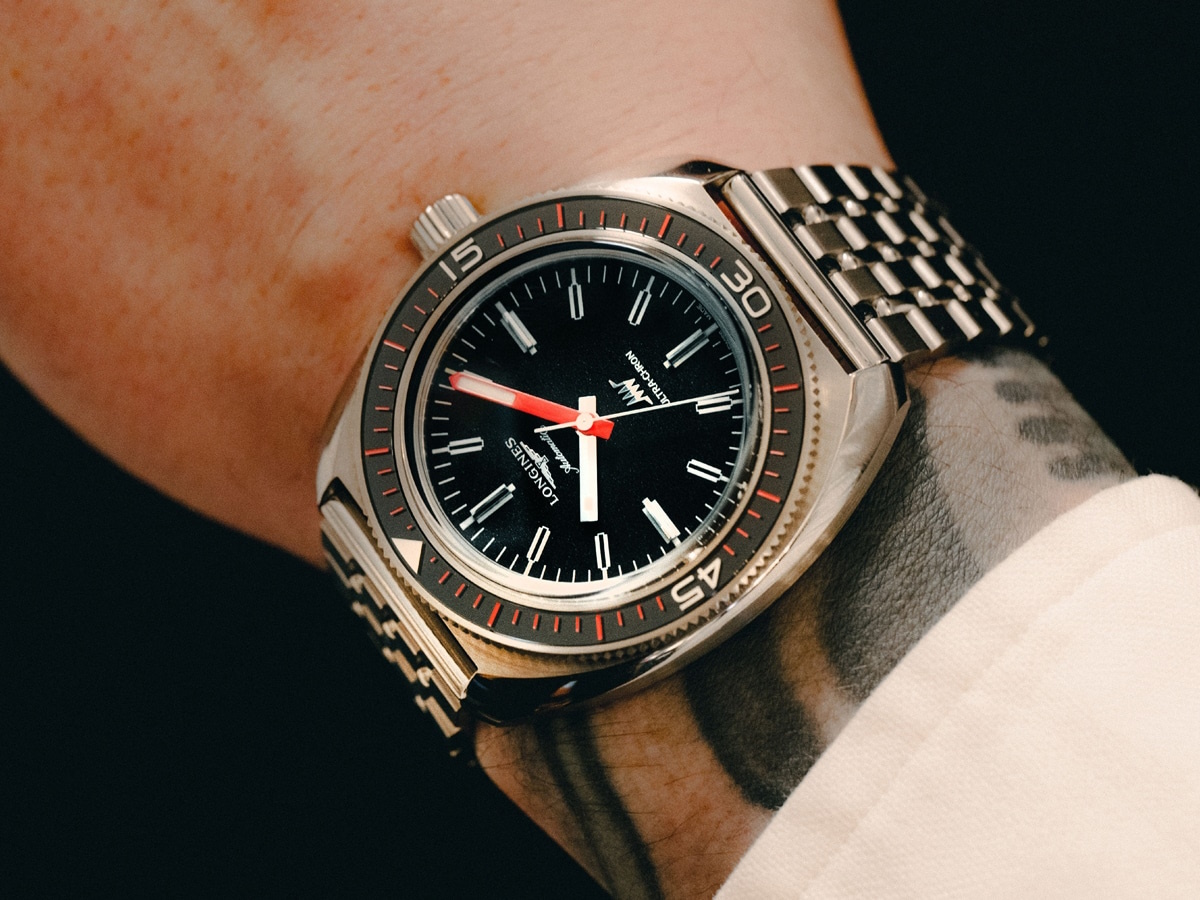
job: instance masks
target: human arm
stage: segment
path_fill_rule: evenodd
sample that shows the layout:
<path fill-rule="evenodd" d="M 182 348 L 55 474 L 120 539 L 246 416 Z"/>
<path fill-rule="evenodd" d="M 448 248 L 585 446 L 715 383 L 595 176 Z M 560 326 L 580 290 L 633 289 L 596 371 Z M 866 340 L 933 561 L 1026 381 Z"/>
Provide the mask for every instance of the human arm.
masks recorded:
<path fill-rule="evenodd" d="M 340 371 L 336 377 L 322 378 L 310 370 L 323 366 L 349 368 L 353 357 L 358 351 L 379 312 L 378 308 L 360 314 L 349 308 L 350 316 L 358 318 L 357 323 L 358 333 L 346 335 L 347 324 L 339 321 L 332 321 L 335 317 L 324 304 L 330 295 L 336 295 L 339 283 L 336 278 L 324 278 L 331 270 L 326 268 L 322 260 L 312 263 L 302 251 L 291 265 L 302 269 L 311 263 L 314 271 L 323 276 L 311 278 L 307 283 L 309 289 L 314 284 L 323 284 L 324 288 L 305 297 L 293 290 L 296 284 L 279 286 L 272 282 L 267 285 L 265 294 L 256 294 L 257 287 L 244 294 L 252 299 L 256 296 L 271 297 L 274 290 L 277 297 L 285 297 L 287 301 L 280 304 L 288 315 L 283 317 L 289 328 L 295 328 L 295 335 L 290 333 L 285 337 L 280 337 L 278 322 L 271 316 L 280 315 L 278 307 L 265 305 L 261 308 L 252 304 L 250 310 L 239 304 L 230 303 L 231 310 L 224 322 L 215 322 L 211 333 L 224 340 L 228 322 L 237 319 L 241 324 L 240 333 L 233 342 L 233 357 L 225 356 L 219 360 L 209 361 L 209 370 L 202 368 L 197 372 L 187 372 L 176 386 L 186 395 L 189 390 L 195 390 L 194 402 L 185 404 L 189 410 L 204 410 L 208 408 L 208 394 L 215 389 L 223 391 L 225 382 L 230 381 L 229 396 L 224 401 L 229 410 L 214 418 L 214 422 L 197 424 L 199 433 L 180 437 L 176 445 L 178 449 L 169 461 L 184 467 L 193 466 L 199 468 L 199 472 L 188 472 L 187 477 L 212 478 L 215 471 L 218 478 L 223 478 L 231 471 L 238 472 L 244 459 L 257 459 L 257 463 L 250 467 L 250 474 L 241 477 L 233 482 L 238 503 L 226 502 L 225 506 L 215 510 L 227 519 L 233 519 L 237 516 L 248 515 L 259 515 L 271 518 L 267 525 L 279 532 L 286 523 L 288 531 L 282 538 L 276 533 L 264 532 L 261 527 L 253 522 L 238 521 L 241 526 L 265 535 L 279 542 L 292 545 L 288 542 L 296 540 L 296 535 L 303 533 L 307 530 L 298 523 L 304 522 L 304 517 L 311 515 L 308 511 L 311 494 L 311 473 L 287 474 L 293 470 L 302 470 L 306 464 L 302 460 L 282 467 L 280 461 L 291 460 L 303 448 L 305 452 L 314 453 L 315 434 L 328 406 L 342 376 Z M 325 200 L 337 191 L 331 191 L 328 185 L 314 191 L 318 198 L 314 203 L 304 198 L 299 202 L 305 215 L 310 207 L 328 209 L 331 205 L 335 212 L 341 211 L 349 218 L 362 215 L 365 220 L 355 223 L 358 227 L 347 226 L 340 231 L 331 225 L 338 224 L 338 215 L 332 215 L 319 223 L 332 230 L 313 236 L 316 225 L 299 228 L 276 219 L 262 226 L 261 240 L 267 240 L 278 230 L 278 234 L 289 235 L 298 233 L 312 241 L 318 248 L 337 247 L 346 250 L 346 245 L 338 243 L 340 237 L 348 241 L 358 240 L 360 235 L 374 235 L 379 225 L 379 219 L 384 219 L 390 225 L 392 233 L 389 240 L 377 241 L 374 246 L 379 258 L 388 257 L 393 250 L 392 243 L 403 243 L 400 238 L 418 204 L 452 188 L 465 189 L 483 203 L 490 205 L 551 184 L 569 181 L 578 175 L 594 171 L 593 167 L 604 168 L 606 155 L 619 160 L 623 164 L 636 158 L 639 153 L 647 153 L 649 147 L 654 155 L 707 156 L 734 161 L 749 166 L 829 159 L 854 159 L 860 161 L 872 161 L 872 152 L 869 146 L 853 146 L 849 144 L 833 144 L 813 146 L 805 142 L 811 140 L 812 136 L 799 133 L 810 130 L 817 132 L 823 141 L 837 137 L 837 128 L 817 128 L 812 124 L 820 120 L 820 114 L 812 115 L 809 110 L 795 108 L 795 92 L 786 97 L 778 97 L 762 104 L 771 115 L 766 115 L 764 110 L 748 110 L 743 113 L 759 123 L 768 119 L 778 123 L 778 110 L 782 105 L 794 111 L 794 133 L 779 136 L 779 146 L 772 147 L 772 141 L 768 140 L 770 128 L 763 130 L 760 124 L 752 127 L 728 116 L 737 114 L 737 102 L 744 93 L 753 96 L 754 92 L 736 91 L 727 85 L 727 60 L 722 60 L 719 74 L 723 80 L 720 108 L 725 119 L 717 123 L 723 126 L 719 135 L 698 135 L 696 131 L 710 126 L 698 126 L 697 122 L 703 119 L 692 107 L 689 117 L 677 126 L 684 130 L 683 136 L 677 135 L 673 138 L 660 136 L 646 137 L 654 134 L 655 129 L 669 128 L 667 117 L 654 117 L 653 127 L 636 127 L 638 123 L 632 122 L 633 127 L 626 131 L 617 130 L 622 140 L 631 139 L 640 146 L 623 149 L 606 138 L 612 129 L 605 130 L 606 140 L 602 152 L 596 148 L 595 141 L 581 140 L 572 147 L 565 148 L 563 156 L 555 156 L 553 165 L 565 165 L 564 160 L 569 160 L 573 153 L 585 156 L 577 170 L 565 171 L 552 170 L 537 172 L 538 167 L 547 165 L 545 158 L 529 166 L 523 157 L 519 164 L 501 154 L 499 162 L 504 164 L 505 171 L 491 178 L 504 181 L 503 189 L 497 189 L 487 179 L 472 171 L 471 166 L 478 164 L 469 159 L 456 160 L 453 170 L 431 180 L 427 192 L 423 186 L 421 196 L 409 198 L 407 207 L 403 210 L 386 210 L 386 214 L 378 214 L 374 220 L 366 221 L 366 215 L 362 210 L 372 208 L 372 204 L 380 202 L 377 195 L 387 192 L 379 185 L 384 185 L 389 192 L 392 188 L 387 183 L 389 179 L 384 176 L 372 182 L 369 190 L 358 189 L 348 192 L 353 196 L 346 197 L 336 196 Z M 171 408 L 175 394 L 164 391 L 163 403 L 154 403 L 154 396 L 147 398 L 144 393 L 148 388 L 146 382 L 150 382 L 150 388 L 158 383 L 156 379 L 148 378 L 144 381 L 136 378 L 130 383 L 134 389 L 133 397 L 122 408 L 119 404 L 114 418 L 107 421 L 127 422 L 131 417 L 128 407 L 136 405 L 141 416 L 150 420 L 136 423 L 136 427 L 146 429 L 143 433 L 127 440 L 138 446 L 137 452 L 150 458 L 148 463 L 139 466 L 135 454 L 118 447 L 109 450 L 128 463 L 172 490 L 178 495 L 184 495 L 194 504 L 214 513 L 214 504 L 220 505 L 221 490 L 227 489 L 228 483 L 223 481 L 217 485 L 204 488 L 205 491 L 216 491 L 216 499 L 206 501 L 199 491 L 195 492 L 186 482 L 179 482 L 171 472 L 157 475 L 145 471 L 146 466 L 161 465 L 161 458 L 153 455 L 161 451 L 162 419 L 169 420 L 178 414 L 178 407 Z M 211 456 L 202 460 L 175 457 L 185 455 L 185 449 L 200 443 L 209 447 L 211 439 L 207 436 L 214 432 L 222 430 L 227 422 L 235 425 L 228 434 L 233 445 L 227 466 L 213 467 Z M 163 331 L 161 343 L 168 350 L 160 350 L 166 358 L 158 361 L 158 374 L 170 374 L 171 364 L 178 364 L 178 351 L 171 352 L 171 348 L 176 348 L 185 341 L 179 340 L 179 335 L 171 336 L 171 323 L 155 323 L 152 317 L 151 325 Z M 356 298 L 369 294 L 375 298 L 372 302 L 385 304 L 402 278 L 397 272 L 395 283 L 386 290 L 350 285 L 338 305 L 342 311 L 350 307 Z M 306 330 L 308 325 L 301 327 L 302 322 L 312 323 L 313 317 L 328 328 L 317 335 L 309 335 Z M 288 416 L 273 416 L 272 411 L 278 414 L 278 409 L 265 401 L 272 399 L 277 401 L 282 397 L 286 402 L 280 404 L 290 412 Z M 514 166 L 522 172 L 522 179 L 528 174 L 528 184 L 517 184 L 506 170 Z M 279 431 L 279 439 L 266 442 L 261 446 L 256 445 L 256 440 L 261 439 L 265 425 L 267 432 Z M 410 189 L 414 179 L 392 171 L 393 183 L 399 185 L 408 185 Z M 198 339 L 185 333 L 183 336 L 188 344 L 204 347 L 213 343 L 202 337 Z M 699 91 L 696 95 L 699 99 L 695 101 L 698 107 L 703 107 L 703 101 L 712 101 L 713 95 L 711 91 Z M 357 264 L 349 264 L 341 275 L 353 281 L 353 275 L 360 274 Z M 281 508 L 278 504 L 280 497 L 287 497 L 296 495 L 294 508 Z M 331 347 L 346 357 L 335 365 L 325 358 L 331 351 Z M 34 381 L 36 372 L 29 366 L 17 364 L 27 380 Z M 99 417 L 102 411 L 114 412 L 102 396 L 97 413 L 88 413 Z M 101 362 L 106 372 L 119 370 L 102 359 L 93 362 L 92 371 Z M 264 397 L 264 403 L 250 403 L 252 410 L 242 410 L 247 404 L 246 397 Z M 273 215 L 285 219 L 290 209 L 285 202 L 282 209 L 273 211 Z M 656 92 L 663 83 L 671 80 L 665 77 L 651 79 Z M 326 395 L 323 400 L 313 396 L 314 391 L 305 389 L 310 385 L 317 385 L 315 392 L 325 391 Z M 268 156 L 264 162 L 277 167 L 280 156 Z M 223 258 L 226 252 L 235 252 L 238 247 L 222 249 L 213 255 Z M 560 116 L 551 123 L 554 128 L 562 128 L 564 119 Z M 103 429 L 101 425 L 93 424 L 91 430 L 94 437 Z M 255 309 L 264 314 L 266 323 L 255 319 Z M 78 422 L 80 414 L 67 411 L 68 418 Z M 279 359 L 279 347 L 285 347 L 289 355 Z M 301 158 L 308 154 L 317 155 L 310 147 L 300 153 Z M 623 72 L 621 76 L 622 83 L 628 88 L 628 75 Z M 724 30 L 722 38 L 732 37 L 728 25 Z M 38 390 L 45 396 L 53 392 L 41 386 Z M 204 360 L 189 360 L 188 365 L 201 365 Z M 301 322 L 292 323 L 292 314 L 301 316 Z M 53 358 L 48 345 L 44 353 L 47 359 Z M 356 252 L 367 252 L 356 244 L 352 249 Z M 115 437 L 104 435 L 97 440 L 114 440 Z M 580 133 L 567 127 L 566 132 L 574 136 Z M 540 139 L 532 143 L 538 147 L 546 146 Z M 84 335 L 97 333 L 95 329 L 81 331 Z M 608 99 L 622 96 L 621 92 L 614 92 Z M 300 433 L 300 439 L 288 429 L 297 429 Z M 631 120 L 622 112 L 621 123 Z M 159 343 L 149 341 L 153 335 L 141 338 L 147 343 Z M 380 125 L 376 115 L 372 120 L 371 125 Z M 238 347 L 238 342 L 250 342 L 247 347 Z M 288 399 L 293 391 L 300 399 L 296 403 L 296 398 Z M 191 246 L 189 241 L 180 241 L 180 246 Z M 102 349 L 92 347 L 89 352 L 99 353 Z M 157 419 L 154 413 L 163 410 L 161 419 Z M 451 108 L 458 110 L 461 104 L 456 101 Z M 167 421 L 168 429 L 175 427 L 175 422 Z M 377 154 L 373 157 L 377 161 L 386 154 Z M 753 146 L 748 145 L 748 136 L 753 138 Z M 309 423 L 305 428 L 298 425 L 301 421 Z M 764 88 L 778 89 L 778 86 L 764 85 Z M 192 304 L 183 304 L 183 313 Z M 590 47 L 594 36 L 590 34 L 588 39 Z M 21 284 L 19 279 L 5 283 Z M 95 398 L 88 398 L 86 402 L 96 403 Z M 96 296 L 87 292 L 84 299 Z M 249 457 L 241 451 L 252 450 Z M 304 346 L 305 339 L 315 342 Z M 272 260 L 272 254 L 266 254 L 265 259 Z M 329 166 L 335 170 L 339 167 L 334 163 Z M 732 845 L 727 852 L 736 853 Z M 100 222 L 100 228 L 107 227 L 105 222 Z M 151 415 L 145 416 L 146 409 L 151 410 Z M 286 141 L 279 149 L 287 149 Z M 375 293 L 387 295 L 383 297 L 375 297 Z M 291 275 L 291 266 L 284 268 Z M 86 423 L 79 425 L 87 431 Z M 390 204 L 392 195 L 386 194 Z M 474 82 L 477 88 L 482 80 Z M 483 140 L 486 146 L 495 146 Z M 202 304 L 197 304 L 202 310 L 206 307 Z M 594 106 L 585 106 L 590 110 L 594 110 Z M 203 265 L 197 265 L 196 269 L 203 269 Z M 267 368 L 267 372 L 261 372 L 260 368 Z M 243 435 L 242 440 L 237 440 L 239 434 Z M 842 127 L 849 120 L 842 120 Z M 673 104 L 678 98 L 670 98 Z M 394 108 L 384 104 L 385 109 Z M 52 228 L 50 234 L 58 233 Z M 325 154 L 321 159 L 330 159 Z M 11 354 L 6 350 L 6 359 Z M 695 62 L 689 57 L 689 64 Z M 737 46 L 735 41 L 729 46 Z M 452 159 L 456 154 L 448 154 Z M 202 291 L 201 298 L 207 296 Z M 122 275 L 119 271 L 114 277 Z M 587 127 L 585 122 L 580 128 Z M 86 393 L 75 388 L 81 394 Z M 289 154 L 282 154 L 285 159 Z M 202 194 L 208 195 L 207 189 Z M 243 368 L 249 372 L 242 373 Z M 313 361 L 318 364 L 314 368 Z M 151 437 L 157 439 L 153 443 Z M 629 113 L 634 116 L 636 111 Z M 248 261 L 242 264 L 248 266 Z M 230 368 L 230 362 L 235 364 Z M 322 202 L 328 205 L 323 207 Z"/>

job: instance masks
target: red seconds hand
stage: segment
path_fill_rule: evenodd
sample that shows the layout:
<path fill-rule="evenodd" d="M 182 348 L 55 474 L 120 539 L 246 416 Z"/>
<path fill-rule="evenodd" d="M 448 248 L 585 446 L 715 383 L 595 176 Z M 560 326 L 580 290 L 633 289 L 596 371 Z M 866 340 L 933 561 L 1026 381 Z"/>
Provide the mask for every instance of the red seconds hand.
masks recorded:
<path fill-rule="evenodd" d="M 449 376 L 450 386 L 455 390 L 546 420 L 555 424 L 572 426 L 581 434 L 608 439 L 612 433 L 613 422 L 607 419 L 599 418 L 593 413 L 586 412 L 507 387 L 468 372 L 457 372 Z"/>

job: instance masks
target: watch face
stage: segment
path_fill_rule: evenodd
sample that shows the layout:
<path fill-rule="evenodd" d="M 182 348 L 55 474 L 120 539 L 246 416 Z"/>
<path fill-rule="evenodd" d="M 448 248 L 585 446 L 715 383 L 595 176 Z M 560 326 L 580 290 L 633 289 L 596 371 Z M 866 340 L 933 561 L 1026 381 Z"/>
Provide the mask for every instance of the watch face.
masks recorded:
<path fill-rule="evenodd" d="M 747 354 L 724 300 L 708 286 L 653 256 L 608 244 L 567 244 L 541 253 L 495 278 L 437 330 L 440 338 L 422 359 L 422 375 L 413 393 L 411 443 L 423 495 L 445 533 L 494 582 L 547 598 L 572 598 L 617 586 L 630 589 L 713 537 L 738 502 L 756 439 L 757 390 Z M 547 603 L 548 608 L 571 609 L 568 603 Z M 580 418 L 595 423 L 580 430 Z"/>
<path fill-rule="evenodd" d="M 364 469 L 381 528 L 429 602 L 458 624 L 500 643 L 569 653 L 610 651 L 681 633 L 734 594 L 732 587 L 771 538 L 795 476 L 803 419 L 800 360 L 785 310 L 742 250 L 708 227 L 682 214 L 630 199 L 580 197 L 525 208 L 482 226 L 426 268 L 390 320 L 373 359 L 363 409 Z"/>

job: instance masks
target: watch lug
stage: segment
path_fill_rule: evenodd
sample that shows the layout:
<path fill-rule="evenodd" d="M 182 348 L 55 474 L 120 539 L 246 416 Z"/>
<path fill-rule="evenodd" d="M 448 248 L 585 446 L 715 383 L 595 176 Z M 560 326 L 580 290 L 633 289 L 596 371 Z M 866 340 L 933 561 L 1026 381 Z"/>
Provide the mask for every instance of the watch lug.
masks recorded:
<path fill-rule="evenodd" d="M 886 361 L 888 357 L 867 329 L 850 310 L 812 260 L 799 246 L 779 220 L 778 215 L 748 176 L 738 175 L 727 182 L 723 189 L 725 198 L 749 233 L 773 262 L 782 277 L 803 302 L 833 349 L 849 362 L 848 370 L 864 369 Z"/>
<path fill-rule="evenodd" d="M 424 261 L 436 255 L 459 234 L 468 228 L 480 218 L 480 214 L 469 200 L 461 194 L 448 194 L 427 207 L 414 223 L 410 232 L 410 238 L 420 253 Z"/>
<path fill-rule="evenodd" d="M 836 534 L 869 488 L 895 441 L 909 408 L 907 385 L 901 367 L 890 363 L 881 363 L 850 374 L 844 424 L 833 463 L 825 473 L 824 486 L 815 501 L 804 526 L 806 534 L 817 537 L 816 546 L 818 553 Z M 804 560 L 793 581 L 817 555 L 810 549 L 801 554 Z"/>
<path fill-rule="evenodd" d="M 725 181 L 737 171 L 723 164 L 702 160 L 692 160 L 676 166 L 663 173 L 670 177 L 682 177 L 694 180 L 704 184 L 719 184 Z"/>

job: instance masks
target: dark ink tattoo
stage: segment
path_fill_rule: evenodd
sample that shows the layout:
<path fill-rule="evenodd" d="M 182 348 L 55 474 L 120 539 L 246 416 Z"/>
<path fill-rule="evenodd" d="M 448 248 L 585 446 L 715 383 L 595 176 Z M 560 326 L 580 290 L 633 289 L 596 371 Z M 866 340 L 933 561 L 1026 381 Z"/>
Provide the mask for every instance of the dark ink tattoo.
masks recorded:
<path fill-rule="evenodd" d="M 780 807 L 821 751 L 816 729 L 802 706 L 793 698 L 793 689 L 786 679 L 781 660 L 780 632 L 770 611 L 748 627 L 743 633 L 684 670 L 684 686 L 695 720 L 718 761 L 748 802 L 772 810 Z"/>
<path fill-rule="evenodd" d="M 821 643 L 844 691 L 860 703 L 937 620 L 983 574 L 962 540 L 939 491 L 936 468 L 927 450 L 924 397 L 914 389 L 908 419 L 878 479 L 832 546 L 769 612 L 728 643 L 684 671 L 684 684 L 695 718 L 717 759 L 748 801 L 772 810 L 779 808 L 824 749 L 816 724 L 797 699 L 784 673 L 782 657 L 790 651 L 783 641 L 788 629 L 781 621 L 785 604 L 808 604 L 817 610 Z"/>
<path fill-rule="evenodd" d="M 1053 454 L 1047 463 L 1048 474 L 1060 480 L 1075 481 L 1114 475 L 1128 477 L 1134 474 L 1126 459 L 1057 379 L 1031 356 L 1011 351 L 994 357 L 993 362 L 1010 370 L 1011 375 L 996 382 L 995 393 L 1002 401 L 1015 406 L 1029 405 L 1031 409 L 1018 425 L 1018 433 L 1022 440 L 1047 449 Z"/>
<path fill-rule="evenodd" d="M 646 845 L 610 779 L 600 756 L 592 729 L 585 714 L 544 718 L 533 725 L 536 741 L 548 771 L 573 817 L 597 870 L 597 876 L 611 893 L 620 898 L 659 898 L 663 896 L 655 867 Z"/>
<path fill-rule="evenodd" d="M 822 641 L 841 682 L 856 700 L 862 702 L 915 644 L 983 574 L 963 538 L 939 486 L 937 468 L 928 448 L 925 397 L 913 388 L 909 414 L 882 471 L 841 533 L 813 569 L 820 573 L 819 602 Z"/>
<path fill-rule="evenodd" d="M 693 719 L 711 754 L 751 809 L 738 810 L 751 822 L 766 818 L 756 811 L 780 808 L 850 716 L 950 608 L 993 566 L 1061 511 L 1088 495 L 1079 481 L 1133 475 L 1126 461 L 1040 360 L 1022 351 L 995 350 L 918 372 L 910 381 L 907 418 L 875 481 L 830 546 L 782 597 L 744 630 L 676 675 Z M 623 735 L 603 735 L 588 716 L 578 714 L 537 720 L 524 734 L 536 747 L 538 776 L 553 782 L 549 797 L 565 810 L 561 818 L 575 848 L 608 890 L 621 897 L 658 897 L 663 893 L 652 850 L 634 820 L 643 808 L 624 800 L 598 749 Z M 662 877 L 670 877 L 676 859 L 664 855 Z M 546 786 L 530 780 L 525 786 L 535 793 Z M 705 827 L 692 820 L 678 829 Z"/>

